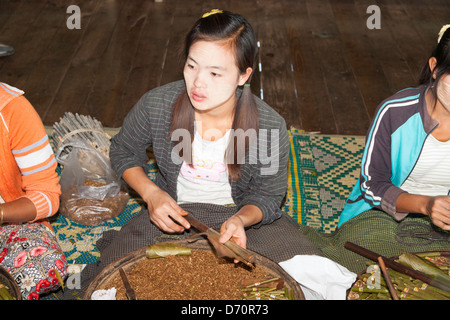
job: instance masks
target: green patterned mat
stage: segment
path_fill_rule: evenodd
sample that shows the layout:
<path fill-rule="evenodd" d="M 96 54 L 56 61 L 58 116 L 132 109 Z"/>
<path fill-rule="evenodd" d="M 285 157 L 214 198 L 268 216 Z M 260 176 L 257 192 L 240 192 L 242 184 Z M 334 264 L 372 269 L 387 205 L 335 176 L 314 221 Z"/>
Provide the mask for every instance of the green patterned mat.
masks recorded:
<path fill-rule="evenodd" d="M 309 226 L 322 233 L 331 233 L 336 229 L 341 211 L 347 198 L 359 176 L 361 159 L 365 143 L 365 136 L 320 135 L 306 134 L 294 129 L 289 130 L 291 142 L 291 152 L 289 168 L 289 177 L 287 195 L 284 210 L 301 224 Z"/>
<path fill-rule="evenodd" d="M 309 226 L 322 233 L 332 233 L 335 229 L 345 201 L 358 177 L 360 162 L 364 145 L 364 137 L 356 136 L 345 136 L 313 135 L 302 133 L 298 130 L 292 128 L 289 132 L 291 143 L 291 148 L 287 194 L 283 210 L 301 224 Z M 82 264 L 94 263 L 100 255 L 94 244 L 101 238 L 104 231 L 113 229 L 118 230 L 135 215 L 141 210 L 141 203 L 136 194 L 131 193 L 127 207 L 119 216 L 94 227 L 81 225 L 73 222 L 60 214 L 56 215 L 51 222 L 69 263 Z M 149 162 L 149 178 L 154 179 L 157 169 L 155 162 Z"/>

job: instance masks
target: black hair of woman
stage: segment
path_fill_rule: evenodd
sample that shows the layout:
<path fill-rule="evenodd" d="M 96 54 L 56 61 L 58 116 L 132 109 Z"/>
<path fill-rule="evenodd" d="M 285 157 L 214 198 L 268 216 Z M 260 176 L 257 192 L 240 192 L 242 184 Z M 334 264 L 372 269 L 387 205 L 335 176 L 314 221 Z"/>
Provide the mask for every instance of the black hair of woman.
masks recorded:
<path fill-rule="evenodd" d="M 437 84 L 443 76 L 450 73 L 450 25 L 445 25 L 441 30 L 439 34 L 438 40 L 438 44 L 432 52 L 430 57 L 423 67 L 419 79 L 419 84 L 427 86 L 432 94 L 435 101 L 437 101 Z"/>

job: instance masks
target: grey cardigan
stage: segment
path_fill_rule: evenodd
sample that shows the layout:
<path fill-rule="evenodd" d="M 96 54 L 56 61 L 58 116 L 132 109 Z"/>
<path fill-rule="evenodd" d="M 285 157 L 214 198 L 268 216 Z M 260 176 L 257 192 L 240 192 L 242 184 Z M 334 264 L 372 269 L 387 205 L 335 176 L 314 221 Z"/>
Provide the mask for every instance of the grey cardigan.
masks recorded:
<path fill-rule="evenodd" d="M 147 149 L 153 146 L 153 151 L 159 170 L 155 183 L 177 201 L 177 179 L 181 166 L 180 161 L 172 161 L 171 155 L 174 144 L 170 137 L 172 106 L 176 99 L 185 88 L 185 81 L 177 81 L 154 89 L 146 93 L 131 110 L 124 120 L 121 130 L 112 140 L 110 151 L 110 157 L 113 168 L 120 178 L 126 169 L 134 167 L 141 167 L 147 171 L 147 164 L 148 160 Z M 241 164 L 241 178 L 237 181 L 230 180 L 233 199 L 238 208 L 248 204 L 254 205 L 261 209 L 263 216 L 261 223 L 255 226 L 270 223 L 281 216 L 282 212 L 280 208 L 287 189 L 287 169 L 289 154 L 289 139 L 284 119 L 263 101 L 255 97 L 259 113 L 260 131 L 266 134 L 259 134 L 258 145 L 258 155 L 257 159 L 246 157 L 245 164 Z M 275 166 L 275 170 L 269 173 L 263 171 Z M 267 157 L 261 157 L 261 155 L 270 155 L 270 163 Z M 274 166 L 274 158 L 278 162 Z"/>

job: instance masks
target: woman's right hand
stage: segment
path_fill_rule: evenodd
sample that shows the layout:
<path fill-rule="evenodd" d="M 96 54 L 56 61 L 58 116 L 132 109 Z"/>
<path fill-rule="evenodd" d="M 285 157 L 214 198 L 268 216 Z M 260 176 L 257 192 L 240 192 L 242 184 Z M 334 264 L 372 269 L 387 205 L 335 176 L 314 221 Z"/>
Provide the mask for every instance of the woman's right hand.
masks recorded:
<path fill-rule="evenodd" d="M 148 206 L 150 220 L 160 229 L 168 233 L 180 233 L 190 228 L 190 226 L 187 220 L 182 217 L 188 214 L 188 213 L 182 209 L 168 193 L 160 189 L 152 191 L 150 196 L 145 200 Z"/>
<path fill-rule="evenodd" d="M 149 178 L 141 167 L 134 167 L 126 170 L 125 171 L 122 176 L 129 186 L 137 192 L 148 205 L 149 216 L 151 221 L 159 228 L 163 231 L 169 233 L 180 233 L 191 227 L 187 220 L 182 217 L 188 214 L 187 212 L 183 210 L 169 194 L 161 189 L 153 182 Z"/>

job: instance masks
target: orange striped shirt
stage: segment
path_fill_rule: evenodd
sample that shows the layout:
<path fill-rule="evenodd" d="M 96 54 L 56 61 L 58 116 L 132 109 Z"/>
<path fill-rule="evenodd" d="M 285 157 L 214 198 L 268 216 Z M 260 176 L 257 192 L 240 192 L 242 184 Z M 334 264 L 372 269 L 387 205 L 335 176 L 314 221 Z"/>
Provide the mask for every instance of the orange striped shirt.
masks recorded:
<path fill-rule="evenodd" d="M 36 111 L 24 96 L 22 91 L 0 82 L 0 129 L 2 136 L 0 143 L 0 193 L 5 201 L 11 201 L 23 196 L 27 197 L 34 203 L 37 213 L 36 220 L 50 217 L 58 211 L 60 190 L 59 178 L 56 172 L 57 163 L 42 121 Z M 17 182 L 13 183 L 9 180 Z"/>

